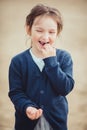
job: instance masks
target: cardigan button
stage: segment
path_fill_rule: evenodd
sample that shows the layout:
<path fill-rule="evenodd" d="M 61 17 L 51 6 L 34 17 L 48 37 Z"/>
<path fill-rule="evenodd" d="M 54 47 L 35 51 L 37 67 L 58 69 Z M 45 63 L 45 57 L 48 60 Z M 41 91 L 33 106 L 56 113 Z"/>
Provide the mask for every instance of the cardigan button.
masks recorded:
<path fill-rule="evenodd" d="M 40 94 L 44 94 L 44 90 L 40 90 Z"/>

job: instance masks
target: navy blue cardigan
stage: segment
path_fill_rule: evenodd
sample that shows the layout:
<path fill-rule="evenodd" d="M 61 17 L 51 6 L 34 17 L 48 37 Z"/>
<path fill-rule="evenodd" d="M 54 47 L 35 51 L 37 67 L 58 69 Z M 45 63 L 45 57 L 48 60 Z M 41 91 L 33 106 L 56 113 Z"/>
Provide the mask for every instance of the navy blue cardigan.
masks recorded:
<path fill-rule="evenodd" d="M 45 65 L 42 72 L 41 73 L 38 67 L 33 60 L 31 55 L 29 49 L 19 54 L 13 58 L 12 57 L 11 63 L 9 69 L 9 96 L 14 105 L 16 111 L 15 114 L 15 129 L 18 130 L 33 130 L 38 120 L 30 120 L 26 115 L 25 111 L 28 106 L 33 106 L 37 108 L 41 108 L 43 109 L 43 113 L 45 117 L 51 125 L 53 128 L 53 130 L 67 130 L 67 123 L 68 105 L 67 100 L 65 96 L 73 89 L 74 83 L 72 71 L 73 71 L 73 63 L 70 54 L 66 51 L 58 49 L 56 49 L 56 56 L 45 58 L 44 61 Z"/>

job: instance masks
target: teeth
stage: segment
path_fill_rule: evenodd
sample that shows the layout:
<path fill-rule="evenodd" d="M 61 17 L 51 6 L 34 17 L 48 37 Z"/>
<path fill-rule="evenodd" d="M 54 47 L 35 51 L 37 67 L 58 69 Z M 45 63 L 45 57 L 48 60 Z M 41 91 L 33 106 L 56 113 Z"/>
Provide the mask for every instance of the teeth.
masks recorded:
<path fill-rule="evenodd" d="M 39 42 L 41 45 L 45 45 L 47 43 L 43 42 L 39 41 Z"/>

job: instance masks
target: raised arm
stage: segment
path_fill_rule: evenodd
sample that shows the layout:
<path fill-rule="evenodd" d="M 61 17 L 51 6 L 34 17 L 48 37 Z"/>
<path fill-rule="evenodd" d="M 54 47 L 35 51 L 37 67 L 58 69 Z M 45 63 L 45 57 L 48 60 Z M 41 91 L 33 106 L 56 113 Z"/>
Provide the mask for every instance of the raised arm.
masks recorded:
<path fill-rule="evenodd" d="M 71 57 L 69 53 L 65 53 L 65 55 L 63 57 L 61 62 L 58 61 L 57 56 L 55 56 L 44 59 L 45 65 L 45 71 L 49 79 L 51 84 L 52 84 L 52 86 L 56 91 L 59 95 L 61 95 L 65 96 L 72 90 L 74 85 L 73 74 L 73 63 Z"/>

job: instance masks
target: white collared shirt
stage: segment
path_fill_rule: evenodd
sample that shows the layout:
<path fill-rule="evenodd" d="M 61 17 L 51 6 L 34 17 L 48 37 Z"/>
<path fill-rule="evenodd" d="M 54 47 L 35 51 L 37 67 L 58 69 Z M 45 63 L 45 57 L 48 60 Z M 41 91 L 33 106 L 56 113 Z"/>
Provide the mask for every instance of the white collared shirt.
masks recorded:
<path fill-rule="evenodd" d="M 37 57 L 33 54 L 31 49 L 30 48 L 30 53 L 35 63 L 36 63 L 42 73 L 43 68 L 45 64 L 42 58 L 39 58 Z"/>

